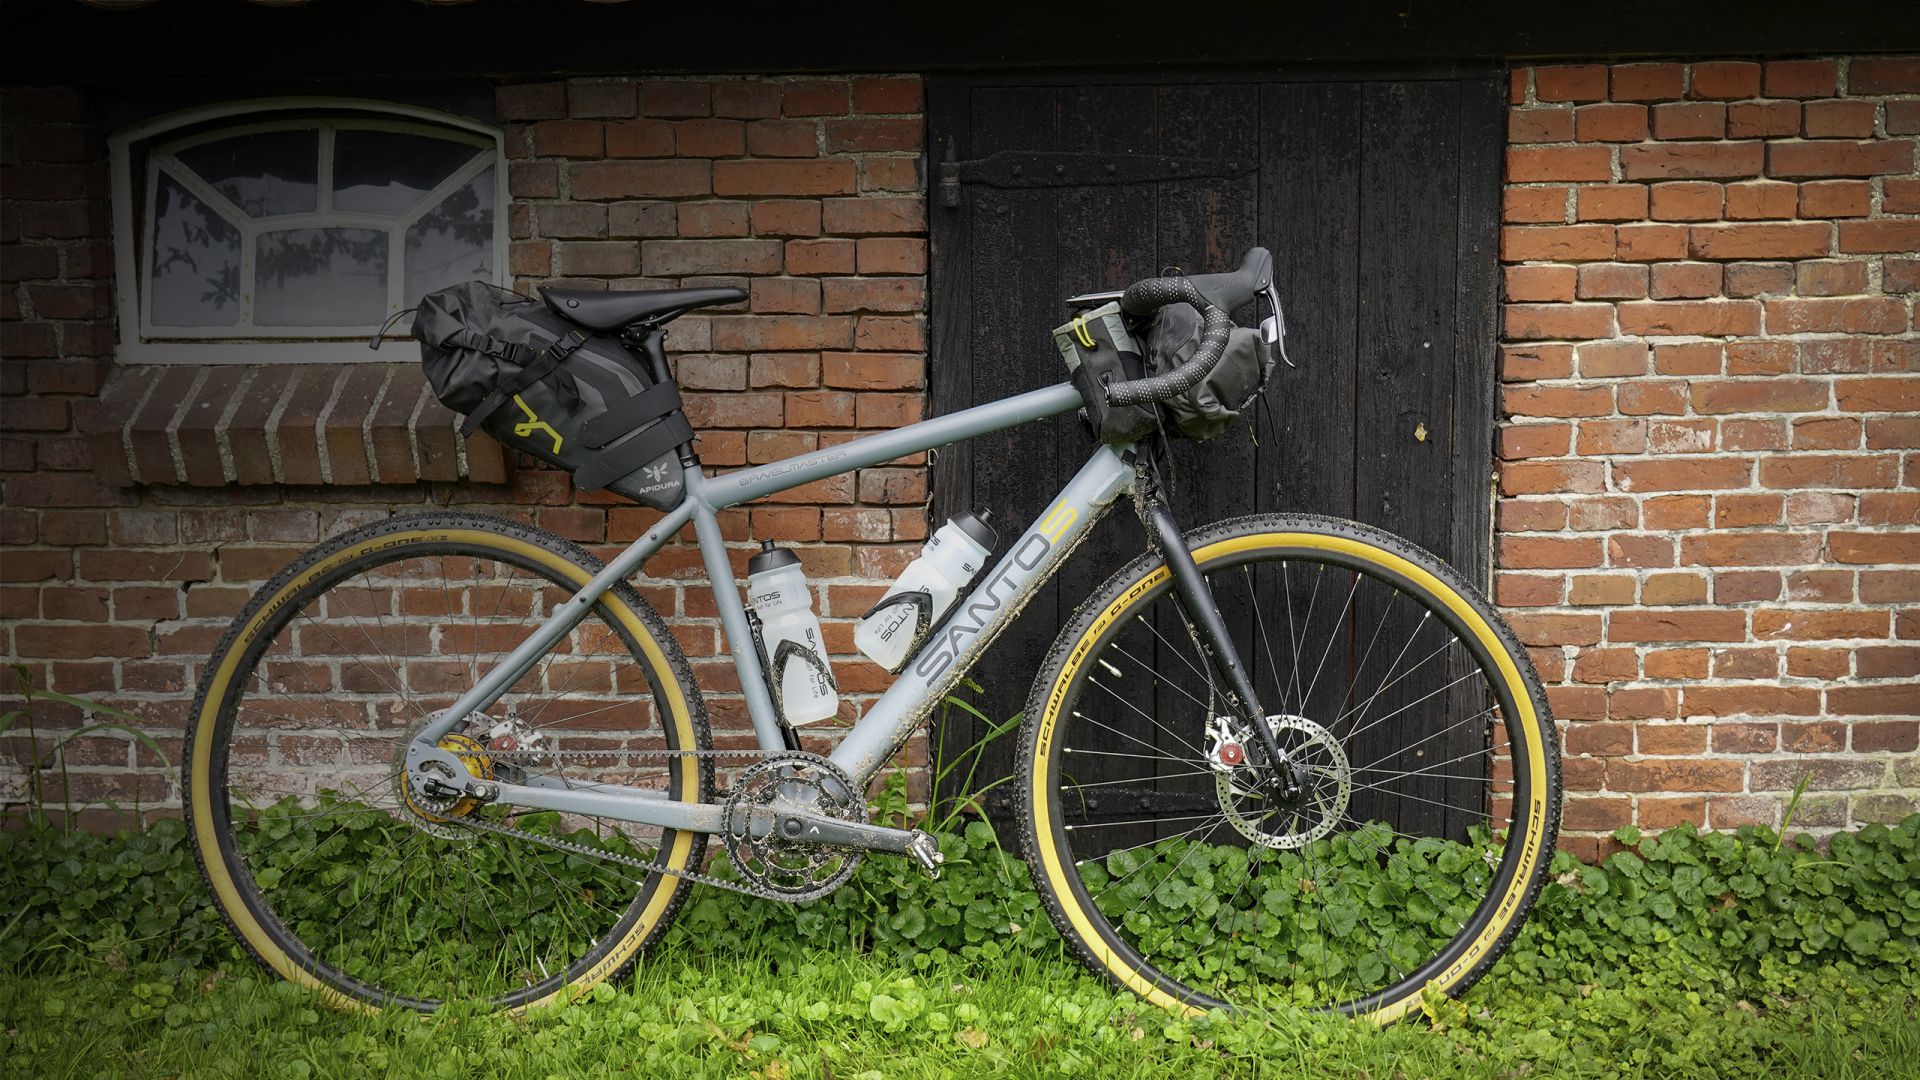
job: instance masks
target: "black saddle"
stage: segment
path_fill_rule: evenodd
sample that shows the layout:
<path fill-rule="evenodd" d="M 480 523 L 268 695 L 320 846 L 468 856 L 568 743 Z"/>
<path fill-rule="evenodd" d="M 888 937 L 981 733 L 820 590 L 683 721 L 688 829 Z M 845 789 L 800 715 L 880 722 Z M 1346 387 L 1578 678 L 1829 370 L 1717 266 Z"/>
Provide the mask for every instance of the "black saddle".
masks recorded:
<path fill-rule="evenodd" d="M 738 302 L 747 298 L 747 290 L 731 287 L 704 287 L 660 290 L 615 291 L 545 288 L 541 290 L 544 301 L 551 310 L 580 325 L 598 331 L 614 330 L 639 322 L 664 323 L 692 309 Z"/>

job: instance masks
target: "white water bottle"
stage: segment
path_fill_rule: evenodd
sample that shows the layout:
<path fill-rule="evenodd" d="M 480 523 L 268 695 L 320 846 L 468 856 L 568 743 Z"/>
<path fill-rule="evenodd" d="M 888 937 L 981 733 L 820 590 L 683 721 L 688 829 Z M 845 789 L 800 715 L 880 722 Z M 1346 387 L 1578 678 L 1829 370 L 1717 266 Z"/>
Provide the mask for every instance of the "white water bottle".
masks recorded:
<path fill-rule="evenodd" d="M 998 540 L 982 515 L 963 512 L 937 530 L 917 557 L 860 622 L 854 641 L 862 653 L 891 673 L 900 669 L 923 634 L 949 610 L 960 591 L 980 572 Z"/>
<path fill-rule="evenodd" d="M 748 564 L 748 602 L 758 619 L 763 658 L 778 712 L 789 725 L 804 725 L 836 716 L 838 703 L 837 691 L 811 595 L 798 557 L 768 540 Z"/>

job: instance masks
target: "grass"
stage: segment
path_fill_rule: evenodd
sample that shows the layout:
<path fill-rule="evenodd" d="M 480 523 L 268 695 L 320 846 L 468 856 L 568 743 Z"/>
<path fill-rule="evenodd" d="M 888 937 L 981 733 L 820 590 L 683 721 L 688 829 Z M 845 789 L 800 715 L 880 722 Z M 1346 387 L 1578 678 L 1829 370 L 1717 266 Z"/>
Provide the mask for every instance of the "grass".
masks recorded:
<path fill-rule="evenodd" d="M 396 1011 L 367 1015 L 331 1011 L 306 992 L 248 969 L 202 971 L 114 970 L 97 962 L 0 982 L 0 1074 L 48 1078 L 110 1076 L 344 1077 L 369 1075 L 468 1077 L 642 1076 L 927 1078 L 981 1075 L 1127 1077 L 1195 1076 L 1458 1077 L 1581 1076 L 1889 1078 L 1920 1075 L 1920 1033 L 1913 987 L 1865 987 L 1830 968 L 1798 973 L 1770 994 L 1737 997 L 1675 984 L 1664 973 L 1614 989 L 1526 986 L 1494 976 L 1460 1003 L 1442 1002 L 1431 1017 L 1382 1030 L 1335 1018 L 1287 1015 L 1263 1019 L 1175 1019 L 1107 989 L 1054 949 L 984 963 L 818 953 L 778 962 L 749 954 L 657 957 L 620 985 L 599 987 L 584 1001 L 519 1018 L 449 1012 L 430 1019 Z M 1654 956 L 1629 955 L 1625 964 L 1659 971 Z"/>

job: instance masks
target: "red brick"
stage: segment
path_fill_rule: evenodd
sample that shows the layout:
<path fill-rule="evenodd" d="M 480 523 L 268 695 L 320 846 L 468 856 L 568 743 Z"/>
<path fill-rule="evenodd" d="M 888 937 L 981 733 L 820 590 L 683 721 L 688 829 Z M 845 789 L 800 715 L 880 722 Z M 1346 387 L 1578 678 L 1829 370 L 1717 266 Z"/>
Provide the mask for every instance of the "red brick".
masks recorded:
<path fill-rule="evenodd" d="M 821 228 L 821 216 L 820 203 L 812 200 L 762 200 L 750 204 L 750 219 L 752 231 L 759 236 L 810 237 L 819 235 Z"/>
<path fill-rule="evenodd" d="M 1693 257 L 1720 260 L 1745 259 L 1794 259 L 1818 257 L 1827 254 L 1832 229 L 1826 224 L 1808 222 L 1789 224 L 1746 224 L 1691 227 L 1690 248 Z"/>
<path fill-rule="evenodd" d="M 1659 224 L 1623 224 L 1616 228 L 1616 258 L 1622 261 L 1653 261 L 1685 258 L 1687 251 L 1687 228 L 1683 226 Z"/>
<path fill-rule="evenodd" d="M 1828 534 L 1829 553 L 1834 561 L 1847 564 L 1899 563 L 1920 563 L 1920 533 L 1852 533 L 1836 531 Z"/>
<path fill-rule="evenodd" d="M 1603 260 L 1611 257 L 1614 251 L 1614 228 L 1606 225 L 1574 225 L 1569 226 L 1509 227 L 1502 229 L 1502 259 L 1509 261 L 1574 261 Z"/>
<path fill-rule="evenodd" d="M 574 79 L 566 87 L 568 114 L 577 117 L 604 118 L 632 117 L 637 109 L 637 89 L 631 81 L 622 79 L 594 80 Z"/>
<path fill-rule="evenodd" d="M 826 352 L 822 356 L 822 381 L 826 386 L 862 390 L 899 390 L 920 388 L 924 381 L 924 360 L 917 355 L 904 354 Z"/>
<path fill-rule="evenodd" d="M 1570 147 L 1509 147 L 1506 154 L 1507 178 L 1511 183 L 1567 181 L 1605 181 L 1613 179 L 1611 151 L 1605 146 L 1574 146 Z"/>
<path fill-rule="evenodd" d="M 1768 380 L 1764 381 L 1707 381 L 1694 383 L 1690 390 L 1695 411 L 1712 414 L 1741 413 L 1801 412 L 1825 409 L 1829 400 L 1827 382 L 1815 380 Z"/>
<path fill-rule="evenodd" d="M 1652 130 L 1654 138 L 1672 140 L 1703 139 L 1721 139 L 1727 134 L 1727 110 L 1724 105 L 1708 104 L 1673 103 L 1654 106 L 1652 112 Z"/>
<path fill-rule="evenodd" d="M 1643 506 L 1643 520 L 1645 528 L 1674 530 L 1692 528 L 1704 528 L 1708 523 L 1709 500 L 1706 496 L 1678 495 L 1645 499 Z"/>
<path fill-rule="evenodd" d="M 922 121 L 918 117 L 906 118 L 864 118 L 824 121 L 825 148 L 830 153 L 889 151 L 917 151 L 922 144 L 924 132 Z"/>
<path fill-rule="evenodd" d="M 1603 387 L 1543 387 L 1519 385 L 1502 388 L 1502 408 L 1510 415 L 1557 417 L 1603 416 L 1613 412 L 1613 398 L 1611 390 Z"/>
<path fill-rule="evenodd" d="M 693 117 L 710 115 L 712 110 L 712 84 L 702 81 L 649 80 L 641 85 L 641 113 L 654 117 Z"/>
<path fill-rule="evenodd" d="M 908 312 L 924 310 L 926 303 L 925 281 L 917 278 L 829 278 L 823 282 L 823 305 L 826 312 Z"/>
<path fill-rule="evenodd" d="M 788 116 L 814 116 L 843 115 L 848 111 L 849 85 L 843 80 L 822 80 L 790 83 L 787 87 L 783 102 L 783 113 Z"/>
<path fill-rule="evenodd" d="M 1827 710 L 1830 714 L 1843 716 L 1884 715 L 1910 716 L 1920 712 L 1920 682 L 1889 685 L 1832 687 L 1827 692 Z"/>
<path fill-rule="evenodd" d="M 812 388 L 821 385 L 821 367 L 819 357 L 811 353 L 765 353 L 752 355 L 749 379 L 752 386 L 758 388 L 771 387 Z M 755 432 L 753 437 L 770 436 L 778 433 Z M 749 454 L 754 453 L 754 444 L 749 445 Z M 805 450 L 815 449 L 815 445 L 809 444 Z M 757 461 L 766 459 L 753 458 Z"/>
<path fill-rule="evenodd" d="M 1656 346 L 1654 350 L 1654 367 L 1656 372 L 1663 375 L 1717 375 L 1722 371 L 1724 348 L 1716 342 Z"/>
<path fill-rule="evenodd" d="M 1726 294 L 1731 297 L 1743 298 L 1791 291 L 1794 275 L 1792 266 L 1784 263 L 1764 263 L 1742 262 L 1729 265 L 1724 272 Z"/>
<path fill-rule="evenodd" d="M 1874 133 L 1875 103 L 1870 101 L 1830 100 L 1809 102 L 1803 108 L 1804 134 L 1809 138 L 1871 138 Z"/>
<path fill-rule="evenodd" d="M 1799 194 L 1795 185 L 1782 182 L 1757 181 L 1728 185 L 1725 216 L 1732 220 L 1789 219 L 1794 217 Z"/>
<path fill-rule="evenodd" d="M 856 267 L 856 242 L 850 239 L 835 238 L 812 240 L 794 240 L 786 243 L 785 260 L 787 272 L 791 274 L 854 274 Z"/>
<path fill-rule="evenodd" d="M 813 161 L 720 161 L 713 164 L 713 190 L 720 195 L 820 195 L 851 194 L 856 191 L 854 163 L 843 159 Z"/>
<path fill-rule="evenodd" d="M 871 114 L 896 114 L 915 113 L 921 111 L 923 99 L 921 80 L 917 77 L 867 77 L 855 79 L 852 88 L 852 102 L 855 112 Z"/>
<path fill-rule="evenodd" d="M 1642 420 L 1591 420 L 1580 424 L 1577 449 L 1583 455 L 1643 454 L 1646 446 L 1646 422 Z"/>
<path fill-rule="evenodd" d="M 718 316 L 713 319 L 713 342 L 716 349 L 733 352 L 839 349 L 852 347 L 852 320 L 844 316 L 809 317 L 797 316 Z"/>
<path fill-rule="evenodd" d="M 784 89 L 777 83 L 753 79 L 720 81 L 713 84 L 711 91 L 711 106 L 713 115 L 748 120 L 778 116 Z"/>
<path fill-rule="evenodd" d="M 740 120 L 703 118 L 677 121 L 673 124 L 676 155 L 684 157 L 720 157 L 740 155 L 745 151 L 744 125 Z"/>
<path fill-rule="evenodd" d="M 1874 221 L 1843 222 L 1839 224 L 1839 250 L 1848 253 L 1906 253 L 1920 250 L 1920 220 L 1878 220 Z"/>
<path fill-rule="evenodd" d="M 1503 193 L 1502 221 L 1525 223 L 1561 223 L 1567 219 L 1567 187 L 1550 187 L 1507 187 Z"/>
<path fill-rule="evenodd" d="M 1585 568 L 1600 565 L 1602 549 L 1598 538 L 1569 539 L 1504 535 L 1497 538 L 1499 552 L 1498 565 L 1505 569 L 1546 569 Z"/>
<path fill-rule="evenodd" d="M 1655 184 L 1651 189 L 1650 211 L 1653 219 L 1667 221 L 1692 221 L 1713 220 L 1719 218 L 1722 210 L 1724 194 L 1722 185 L 1706 182 L 1687 181 Z"/>
<path fill-rule="evenodd" d="M 1831 296 L 1864 293 L 1868 285 L 1868 264 L 1862 261 L 1831 260 L 1798 263 L 1795 268 L 1796 278 L 1795 291 L 1804 296 Z"/>
<path fill-rule="evenodd" d="M 1542 101 L 1599 101 L 1607 98 L 1609 77 L 1608 69 L 1604 65 L 1589 64 L 1585 65 L 1551 65 L 1534 68 L 1535 97 Z"/>
<path fill-rule="evenodd" d="M 1645 343 L 1633 341 L 1602 341 L 1585 343 L 1578 347 L 1579 369 L 1582 376 L 1592 378 L 1630 376 L 1643 374 L 1647 371 L 1648 351 Z"/>
<path fill-rule="evenodd" d="M 566 89 L 562 82 L 546 82 L 500 87 L 496 89 L 496 108 L 501 120 L 532 120 L 563 117 L 566 113 Z"/>
<path fill-rule="evenodd" d="M 673 126 L 668 122 L 655 119 L 637 119 L 605 125 L 604 134 L 607 155 L 611 157 L 631 158 L 669 157 L 674 153 Z"/>
<path fill-rule="evenodd" d="M 1855 95 L 1882 94 L 1920 94 L 1920 58 L 1906 57 L 1858 57 L 1849 65 L 1848 92 Z"/>
<path fill-rule="evenodd" d="M 820 286 L 818 280 L 763 277 L 754 279 L 750 284 L 750 309 L 756 313 L 819 314 L 821 309 Z"/>
<path fill-rule="evenodd" d="M 1648 296 L 1654 299 L 1695 299 L 1713 297 L 1720 293 L 1723 279 L 1721 266 L 1709 263 L 1662 263 L 1653 266 Z"/>
<path fill-rule="evenodd" d="M 707 162 L 688 160 L 672 160 L 653 162 L 597 162 L 569 166 L 572 198 L 596 200 L 681 197 L 707 194 L 711 188 Z"/>
<path fill-rule="evenodd" d="M 1508 142 L 1521 144 L 1569 142 L 1573 140 L 1574 110 L 1554 108 L 1515 108 L 1508 112 Z"/>
<path fill-rule="evenodd" d="M 1646 106 L 1630 104 L 1598 104 L 1582 106 L 1574 110 L 1576 139 L 1581 142 L 1635 142 L 1645 138 L 1648 131 L 1648 111 Z"/>
<path fill-rule="evenodd" d="M 1838 64 L 1831 60 L 1801 60 L 1797 61 L 1770 61 L 1765 66 L 1765 93 L 1770 97 L 1803 98 L 1823 97 L 1833 94 L 1837 87 Z"/>
<path fill-rule="evenodd" d="M 1686 385 L 1675 382 L 1635 382 L 1623 383 L 1618 392 L 1618 408 L 1623 415 L 1640 416 L 1683 413 L 1687 408 Z"/>
<path fill-rule="evenodd" d="M 1787 299 L 1766 301 L 1768 326 L 1771 333 L 1821 333 L 1894 334 L 1906 329 L 1906 306 L 1897 299 L 1889 297 L 1850 297 L 1831 299 Z"/>
<path fill-rule="evenodd" d="M 1692 67 L 1689 96 L 1699 99 L 1718 99 L 1725 100 L 1755 97 L 1759 95 L 1761 83 L 1761 66 L 1756 63 L 1740 61 L 1697 62 Z"/>
<path fill-rule="evenodd" d="M 1623 176 L 1628 180 L 1649 179 L 1726 178 L 1754 176 L 1760 172 L 1764 157 L 1760 142 L 1724 142 L 1708 144 L 1646 144 L 1623 147 L 1620 151 L 1620 163 Z"/>
<path fill-rule="evenodd" d="M 1834 141 L 1770 143 L 1767 152 L 1767 175 L 1779 177 L 1862 177 L 1891 173 L 1908 173 L 1914 168 L 1914 148 L 1911 141 L 1858 142 Z"/>
<path fill-rule="evenodd" d="M 1890 178 L 1884 181 L 1883 210 L 1888 213 L 1920 213 L 1920 179 L 1898 179 Z"/>
<path fill-rule="evenodd" d="M 817 157 L 819 153 L 819 123 L 809 120 L 766 119 L 754 121 L 746 127 L 747 148 L 755 156 L 805 158 Z"/>
<path fill-rule="evenodd" d="M 1619 185 L 1591 185 L 1578 188 L 1576 194 L 1576 218 L 1581 221 L 1626 221 L 1637 220 L 1646 216 L 1648 201 L 1648 190 L 1644 185 L 1623 184 Z"/>
<path fill-rule="evenodd" d="M 1645 297 L 1647 293 L 1648 269 L 1643 265 L 1602 263 L 1593 263 L 1578 267 L 1578 294 L 1581 299 L 1632 299 Z"/>
<path fill-rule="evenodd" d="M 1610 99 L 1616 101 L 1652 101 L 1676 99 L 1681 96 L 1684 77 L 1683 65 L 1668 63 L 1646 63 L 1639 64 L 1616 65 L 1611 70 Z"/>
<path fill-rule="evenodd" d="M 1800 187 L 1799 216 L 1809 218 L 1862 217 L 1870 212 L 1871 188 L 1866 181 L 1838 180 L 1810 182 Z"/>
<path fill-rule="evenodd" d="M 1920 100 L 1910 99 L 1886 102 L 1886 128 L 1889 134 L 1911 134 L 1920 133 Z"/>
<path fill-rule="evenodd" d="M 1711 759 L 1688 761 L 1650 761 L 1636 762 L 1618 761 L 1611 763 L 1608 773 L 1608 786 L 1614 790 L 1634 792 L 1736 792 L 1744 790 L 1745 767 L 1741 762 Z"/>
<path fill-rule="evenodd" d="M 1789 101 L 1769 101 L 1732 104 L 1727 109 L 1727 137 L 1734 139 L 1748 139 L 1762 137 L 1794 136 L 1800 129 L 1800 105 Z"/>
<path fill-rule="evenodd" d="M 1645 335 L 1743 336 L 1760 333 L 1761 306 L 1757 301 L 1640 301 L 1623 303 L 1617 308 L 1621 333 Z"/>
<path fill-rule="evenodd" d="M 1639 493 L 1659 491 L 1691 491 L 1742 488 L 1750 483 L 1751 459 L 1729 458 L 1712 458 L 1692 461 L 1617 461 L 1612 466 L 1615 483 L 1619 490 Z"/>
<path fill-rule="evenodd" d="M 1519 266 L 1506 268 L 1503 273 L 1506 299 L 1512 302 L 1563 302 L 1573 300 L 1577 269 L 1570 266 Z"/>
<path fill-rule="evenodd" d="M 532 125 L 533 148 L 536 155 L 575 158 L 596 158 L 603 156 L 605 144 L 602 124 L 596 121 L 584 120 L 547 120 Z"/>
<path fill-rule="evenodd" d="M 1506 308 L 1505 336 L 1510 340 L 1599 338 L 1611 336 L 1613 325 L 1613 309 L 1604 304 L 1544 305 L 1509 304 Z"/>

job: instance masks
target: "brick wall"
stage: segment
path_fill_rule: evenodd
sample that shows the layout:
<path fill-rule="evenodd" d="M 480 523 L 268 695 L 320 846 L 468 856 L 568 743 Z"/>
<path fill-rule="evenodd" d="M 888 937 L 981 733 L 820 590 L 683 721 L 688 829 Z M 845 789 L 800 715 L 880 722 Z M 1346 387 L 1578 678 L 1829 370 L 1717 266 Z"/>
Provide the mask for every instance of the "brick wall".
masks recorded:
<path fill-rule="evenodd" d="M 1819 830 L 1893 819 L 1920 808 L 1920 492 L 1920 310 L 1919 59 L 1833 58 L 1789 61 L 1555 65 L 1513 72 L 1502 255 L 1507 268 L 1496 597 L 1532 649 L 1566 734 L 1567 831 L 1584 851 L 1617 825 L 1777 823 L 1795 782 L 1811 777 L 1793 824 Z"/>
<path fill-rule="evenodd" d="M 726 283 L 751 290 L 743 309 L 678 319 L 668 343 L 706 463 L 723 468 L 768 461 L 919 418 L 924 384 L 926 242 L 920 172 L 921 90 L 917 77 L 590 79 L 501 86 L 496 100 L 510 150 L 510 267 L 521 290 L 546 282 L 633 287 Z M 606 553 L 635 538 L 659 515 L 572 487 L 567 476 L 523 459 L 503 483 L 124 485 L 124 472 L 95 474 L 85 440 L 113 346 L 104 144 L 87 95 L 69 88 L 8 89 L 0 106 L 4 325 L 0 350 L 0 653 L 24 663 L 39 685 L 113 702 L 139 715 L 174 753 L 202 661 L 252 590 L 314 541 L 393 512 L 447 505 L 517 515 Z M 852 623 L 925 538 L 925 465 L 919 456 L 817 484 L 721 517 L 741 568 L 759 538 L 795 543 L 816 586 L 843 689 L 842 722 L 851 722 L 885 680 L 852 656 Z M 670 620 L 697 669 L 720 735 L 748 730 L 690 532 L 653 560 L 641 589 Z M 85 801 L 166 806 L 177 799 L 176 776 L 126 741 L 106 736 L 78 747 L 69 761 Z M 316 440 L 319 459 L 342 452 L 324 424 L 279 429 L 277 439 Z M 17 783 L 0 769 L 1 804 Z"/>

